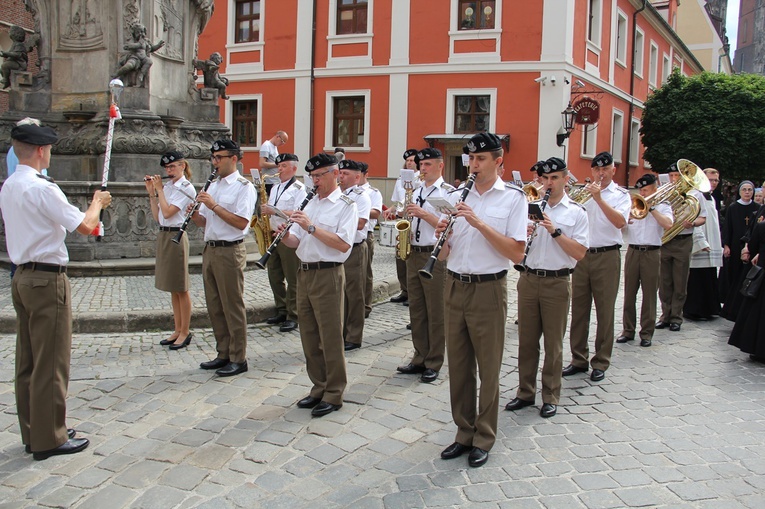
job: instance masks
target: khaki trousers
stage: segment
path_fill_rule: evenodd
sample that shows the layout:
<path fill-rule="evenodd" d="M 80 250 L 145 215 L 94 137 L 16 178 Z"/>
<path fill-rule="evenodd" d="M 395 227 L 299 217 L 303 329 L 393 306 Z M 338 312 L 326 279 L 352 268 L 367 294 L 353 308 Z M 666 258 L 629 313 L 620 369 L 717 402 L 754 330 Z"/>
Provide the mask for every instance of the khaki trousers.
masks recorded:
<path fill-rule="evenodd" d="M 345 295 L 343 331 L 343 340 L 349 343 L 358 344 L 362 343 L 365 318 L 364 293 L 366 277 L 367 253 L 367 246 L 365 241 L 353 246 L 350 256 L 344 264 L 345 278 Z"/>
<path fill-rule="evenodd" d="M 372 309 L 371 305 L 373 300 L 373 289 L 374 283 L 372 265 L 374 255 L 375 239 L 374 233 L 370 231 L 366 239 L 368 256 L 367 261 L 367 267 L 365 284 L 364 297 L 365 317 L 368 317 Z"/>
<path fill-rule="evenodd" d="M 246 263 L 246 250 L 243 242 L 235 246 L 219 247 L 204 246 L 203 255 L 203 279 L 206 302 L 216 342 L 217 358 L 230 360 L 235 363 L 243 363 L 246 359 L 247 331 L 246 312 L 243 295 L 244 285 L 244 277 L 243 273 Z"/>
<path fill-rule="evenodd" d="M 408 295 L 407 281 L 407 277 L 406 262 L 400 259 L 397 253 L 396 258 L 396 266 L 397 278 L 400 284 L 400 290 L 404 295 Z"/>
<path fill-rule="evenodd" d="M 519 383 L 516 397 L 528 401 L 534 401 L 536 394 L 536 382 L 540 353 L 540 337 L 544 334 L 544 359 L 542 373 L 542 402 L 558 405 L 562 382 L 563 354 L 563 340 L 565 336 L 571 295 L 570 277 L 541 277 L 524 272 L 520 276 L 517 286 L 518 298 L 518 323 L 519 345 L 518 361 Z"/>
<path fill-rule="evenodd" d="M 572 318 L 570 336 L 570 344 L 572 356 L 571 364 L 579 368 L 587 369 L 589 364 L 594 369 L 607 370 L 610 364 L 614 340 L 615 303 L 618 291 L 621 271 L 621 258 L 619 249 L 598 253 L 587 252 L 584 258 L 577 263 L 572 279 Z M 595 354 L 590 361 L 588 343 L 590 318 L 593 300 L 595 304 L 597 323 L 595 343 Z"/>
<path fill-rule="evenodd" d="M 30 446 L 33 452 L 47 451 L 59 447 L 68 440 L 66 422 L 66 401 L 70 370 L 71 344 L 71 294 L 69 280 L 65 274 L 39 271 L 18 267 L 12 282 L 12 299 L 17 315 L 17 334 L 15 368 L 15 388 L 18 418 L 23 443 Z"/>
<path fill-rule="evenodd" d="M 447 274 L 445 290 L 446 343 L 449 358 L 450 394 L 453 419 L 458 429 L 455 441 L 463 445 L 476 447 L 489 451 L 496 440 L 499 398 L 499 377 L 502 361 L 507 310 L 507 279 L 478 283 L 462 283 Z M 476 375 L 476 364 L 480 381 L 480 389 Z M 478 404 L 476 410 L 476 394 L 478 394 Z"/>
<path fill-rule="evenodd" d="M 657 292 L 659 285 L 659 278 L 661 258 L 660 250 L 640 251 L 629 247 L 625 258 L 624 281 L 624 305 L 622 322 L 623 328 L 621 335 L 630 338 L 634 338 L 636 329 L 636 298 L 638 290 L 642 288 L 642 299 L 640 323 L 640 338 L 648 340 L 652 339 L 655 329 L 657 305 Z"/>
<path fill-rule="evenodd" d="M 299 329 L 306 362 L 307 373 L 313 385 L 309 396 L 337 405 L 342 404 L 342 398 L 347 382 L 342 331 L 344 300 L 345 277 L 343 265 L 333 268 L 310 270 L 297 270 L 298 290 L 297 294 Z"/>
<path fill-rule="evenodd" d="M 660 318 L 661 322 L 683 324 L 682 312 L 687 295 L 687 283 L 689 274 L 691 253 L 693 246 L 692 235 L 682 236 L 678 235 L 661 247 L 661 261 L 659 291 L 659 298 L 661 302 L 662 313 Z"/>
<path fill-rule="evenodd" d="M 285 316 L 290 320 L 297 321 L 296 303 L 297 283 L 297 270 L 299 262 L 295 249 L 288 247 L 282 243 L 279 243 L 270 258 L 267 265 L 269 282 L 274 298 L 277 315 Z"/>
<path fill-rule="evenodd" d="M 444 308 L 445 262 L 441 261 L 435 263 L 432 280 L 420 276 L 418 271 L 423 268 L 430 257 L 431 252 L 418 252 L 412 251 L 406 261 L 408 278 L 409 309 L 414 353 L 411 363 L 417 366 L 424 366 L 438 372 L 443 365 L 445 349 L 444 316 Z"/>

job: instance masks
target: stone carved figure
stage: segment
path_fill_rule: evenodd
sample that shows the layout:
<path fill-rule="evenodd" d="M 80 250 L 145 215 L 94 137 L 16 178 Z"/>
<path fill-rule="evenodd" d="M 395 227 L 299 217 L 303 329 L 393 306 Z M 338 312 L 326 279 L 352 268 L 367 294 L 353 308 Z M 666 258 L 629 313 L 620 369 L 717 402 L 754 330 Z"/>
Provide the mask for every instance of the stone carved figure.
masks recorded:
<path fill-rule="evenodd" d="M 26 34 L 23 28 L 14 24 L 9 30 L 9 36 L 13 42 L 9 51 L 0 51 L 0 55 L 5 59 L 0 68 L 0 72 L 4 83 L 3 88 L 8 89 L 11 84 L 11 71 L 26 71 L 28 63 L 28 51 L 25 42 L 26 38 Z"/>
<path fill-rule="evenodd" d="M 208 60 L 202 60 L 194 59 L 193 64 L 194 68 L 202 71 L 204 76 L 204 84 L 205 88 L 210 88 L 217 89 L 222 99 L 228 99 L 226 92 L 226 88 L 229 83 L 228 79 L 220 75 L 219 70 L 220 65 L 223 59 L 220 53 L 214 52 Z"/>
<path fill-rule="evenodd" d="M 119 67 L 115 75 L 116 78 L 121 78 L 125 82 L 126 86 L 141 87 L 145 87 L 145 80 L 153 63 L 150 54 L 164 46 L 165 41 L 161 40 L 156 44 L 152 44 L 147 38 L 146 31 L 146 27 L 140 23 L 136 23 L 131 27 L 132 39 L 126 43 L 124 49 L 128 52 L 122 54 L 118 63 Z"/>

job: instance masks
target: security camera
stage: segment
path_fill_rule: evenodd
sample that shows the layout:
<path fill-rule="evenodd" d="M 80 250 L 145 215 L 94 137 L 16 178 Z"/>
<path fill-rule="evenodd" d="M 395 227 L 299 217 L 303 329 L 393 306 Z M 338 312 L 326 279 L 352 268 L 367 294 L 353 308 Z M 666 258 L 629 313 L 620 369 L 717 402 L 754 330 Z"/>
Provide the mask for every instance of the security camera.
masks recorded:
<path fill-rule="evenodd" d="M 534 80 L 535 82 L 540 83 L 544 85 L 546 81 L 548 78 L 545 76 L 540 76 Z"/>
<path fill-rule="evenodd" d="M 552 85 L 555 85 L 556 83 L 556 77 L 557 76 L 554 75 L 550 76 L 550 81 Z"/>
<path fill-rule="evenodd" d="M 578 88 L 582 88 L 586 85 L 583 82 L 577 79 L 575 83 Z"/>
<path fill-rule="evenodd" d="M 570 80 L 568 78 L 564 77 L 564 82 L 567 86 L 568 85 L 570 84 Z"/>

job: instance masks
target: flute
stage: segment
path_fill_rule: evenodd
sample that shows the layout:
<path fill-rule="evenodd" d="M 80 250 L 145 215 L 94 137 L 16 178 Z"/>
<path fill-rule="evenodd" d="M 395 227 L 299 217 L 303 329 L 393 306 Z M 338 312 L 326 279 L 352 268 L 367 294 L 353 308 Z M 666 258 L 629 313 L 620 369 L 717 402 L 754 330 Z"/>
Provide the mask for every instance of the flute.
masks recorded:
<path fill-rule="evenodd" d="M 295 222 L 290 218 L 285 224 L 285 226 L 279 234 L 275 238 L 266 251 L 260 260 L 255 263 L 256 266 L 261 269 L 265 269 L 268 260 L 289 229 Z M 302 211 L 315 195 L 315 190 L 311 189 L 307 194 L 303 201 L 295 211 Z"/>
<path fill-rule="evenodd" d="M 192 216 L 198 209 L 200 205 L 200 201 L 196 201 L 193 207 L 189 212 L 183 222 L 177 235 L 172 240 L 174 243 L 179 244 L 185 231 Z M 218 168 L 214 167 L 213 168 L 201 192 L 206 192 L 213 181 L 217 176 Z"/>
<path fill-rule="evenodd" d="M 173 177 L 169 175 L 165 175 L 160 177 L 162 180 L 166 179 L 173 178 Z M 151 181 L 152 179 L 152 177 L 146 177 L 142 180 L 147 181 Z"/>
<path fill-rule="evenodd" d="M 527 258 L 528 253 L 531 246 L 536 235 L 539 222 L 535 222 L 532 232 L 527 241 L 527 242 L 523 259 L 520 264 L 513 265 L 515 269 L 521 272 L 525 271 L 525 266 Z M 551 193 L 551 188 L 548 188 L 545 193 L 543 197 L 542 201 L 540 205 L 540 209 L 544 212 L 548 202 L 549 197 Z"/>
<path fill-rule="evenodd" d="M 433 275 L 432 272 L 441 250 L 449 234 L 450 234 L 456 219 L 454 215 L 450 215 L 445 229 L 438 240 L 425 266 L 417 272 L 427 279 L 432 279 Z M 468 177 L 465 183 L 459 199 L 457 203 L 464 201 L 474 184 L 477 174 L 472 172 Z"/>

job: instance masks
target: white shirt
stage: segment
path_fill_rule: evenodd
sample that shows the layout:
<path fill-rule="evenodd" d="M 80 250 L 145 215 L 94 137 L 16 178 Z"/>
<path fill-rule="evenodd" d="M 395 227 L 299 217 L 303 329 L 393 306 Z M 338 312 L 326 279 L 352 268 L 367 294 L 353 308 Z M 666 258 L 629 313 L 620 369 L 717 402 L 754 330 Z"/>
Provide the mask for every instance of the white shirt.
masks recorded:
<path fill-rule="evenodd" d="M 260 157 L 265 158 L 267 162 L 275 163 L 275 159 L 279 154 L 277 147 L 269 140 L 263 142 L 259 150 Z M 278 167 L 272 168 L 260 168 L 261 177 L 266 184 L 277 184 L 281 181 L 279 178 L 274 176 L 279 172 Z"/>
<path fill-rule="evenodd" d="M 425 183 L 416 190 L 413 196 L 414 204 L 418 205 L 430 214 L 434 214 L 440 218 L 440 213 L 427 200 L 428 197 L 441 197 L 446 199 L 450 199 L 450 194 L 459 194 L 449 192 L 455 189 L 449 185 L 444 183 L 443 178 L 439 177 L 437 181 L 432 185 L 426 187 Z M 411 244 L 419 246 L 433 246 L 438 240 L 435 235 L 435 228 L 423 219 L 413 217 L 411 220 Z"/>
<path fill-rule="evenodd" d="M 650 212 L 643 220 L 630 219 L 630 221 L 623 231 L 624 242 L 629 245 L 652 246 L 662 246 L 662 237 L 666 231 L 659 224 Z M 667 216 L 673 221 L 673 215 L 671 207 L 668 203 L 664 202 L 657 204 L 655 208 L 660 214 Z"/>
<path fill-rule="evenodd" d="M 0 205 L 5 223 L 6 244 L 11 261 L 17 265 L 32 262 L 44 263 L 56 265 L 66 265 L 69 260 L 68 252 L 65 244 L 66 232 L 74 232 L 84 220 L 85 214 L 70 203 L 57 185 L 41 177 L 35 169 L 20 163 L 13 174 L 4 183 L 0 192 Z"/>
<path fill-rule="evenodd" d="M 304 184 L 293 177 L 291 185 L 290 181 L 282 182 L 272 187 L 268 201 L 268 204 L 282 211 L 295 210 L 301 205 L 307 194 L 306 188 Z M 285 220 L 276 215 L 272 215 L 269 222 L 272 230 L 276 231 L 278 227 L 285 223 Z"/>
<path fill-rule="evenodd" d="M 696 189 L 692 189 L 688 194 L 693 195 L 699 201 L 700 207 L 700 212 L 698 217 L 702 217 L 707 218 L 707 211 L 706 207 L 702 205 L 705 199 L 702 193 Z M 684 235 L 693 234 L 695 228 L 690 228 L 684 229 L 677 235 Z"/>
<path fill-rule="evenodd" d="M 366 240 L 367 235 L 367 231 L 369 231 L 369 219 L 371 207 L 371 201 L 364 190 L 357 186 L 353 186 L 343 193 L 356 203 L 358 216 L 358 219 L 366 219 L 364 226 L 360 229 L 356 231 L 353 244 L 357 244 Z"/>
<path fill-rule="evenodd" d="M 395 203 L 396 202 L 403 204 L 405 200 L 405 190 L 403 185 L 403 181 L 400 176 L 395 183 L 393 192 L 391 196 L 391 201 Z M 413 189 L 416 190 L 420 186 L 422 182 L 419 178 L 420 172 L 415 170 L 413 184 Z"/>
<path fill-rule="evenodd" d="M 371 186 L 369 182 L 368 182 L 359 187 L 363 188 L 370 199 L 371 203 L 371 210 L 377 210 L 378 212 L 382 212 L 382 208 L 383 200 L 381 192 L 377 189 Z M 367 231 L 373 231 L 378 222 L 378 219 L 372 219 L 370 215 Z"/>
<path fill-rule="evenodd" d="M 179 209 L 174 215 L 169 218 L 165 218 L 162 212 L 162 208 L 158 206 L 158 221 L 160 226 L 173 227 L 180 227 L 184 222 L 186 215 L 185 211 L 188 205 L 195 201 L 196 191 L 189 181 L 182 175 L 177 182 L 166 182 L 163 187 L 164 196 L 168 204 L 175 206 Z"/>
<path fill-rule="evenodd" d="M 492 187 L 481 195 L 473 186 L 464 202 L 472 208 L 478 217 L 498 232 L 517 241 L 525 243 L 528 205 L 524 194 L 517 186 L 509 187 L 498 177 Z M 510 260 L 497 252 L 480 232 L 468 224 L 464 218 L 456 218 L 449 240 L 450 250 L 447 261 L 447 269 L 462 274 L 489 274 L 507 270 L 510 266 Z M 450 201 L 455 204 L 461 193 L 451 193 Z"/>
<path fill-rule="evenodd" d="M 588 201 L 585 205 L 588 217 L 590 231 L 589 240 L 589 244 L 590 248 L 606 247 L 616 245 L 621 245 L 623 238 L 621 230 L 615 227 L 608 219 L 600 207 L 593 201 Z M 613 181 L 606 188 L 601 191 L 601 195 L 606 204 L 613 208 L 623 216 L 628 222 L 631 206 L 631 200 L 628 192 L 620 187 Z"/>
<path fill-rule="evenodd" d="M 358 214 L 355 202 L 343 194 L 337 187 L 330 195 L 322 199 L 317 195 L 309 203 L 304 210 L 317 230 L 323 229 L 336 234 L 345 242 L 352 246 L 358 222 Z M 344 252 L 331 248 L 306 231 L 299 225 L 293 224 L 290 230 L 290 234 L 295 235 L 299 241 L 296 253 L 299 259 L 304 263 L 327 262 L 345 262 L 350 255 L 351 249 Z"/>
<path fill-rule="evenodd" d="M 585 248 L 589 247 L 589 224 L 587 214 L 584 208 L 569 199 L 568 195 L 564 193 L 562 200 L 553 206 L 548 205 L 544 211 L 550 218 L 555 228 L 559 228 L 563 235 L 574 240 Z M 566 254 L 556 239 L 552 238 L 550 233 L 544 228 L 540 226 L 536 228 L 536 236 L 530 246 L 525 265 L 533 269 L 553 270 L 570 269 L 574 268 L 576 264 L 576 259 Z"/>
<path fill-rule="evenodd" d="M 210 185 L 208 192 L 219 206 L 240 217 L 248 220 L 247 224 L 244 229 L 238 229 L 225 222 L 214 212 L 210 210 L 204 205 L 200 205 L 200 212 L 206 219 L 204 241 L 217 240 L 234 241 L 243 239 L 249 230 L 249 222 L 256 206 L 257 194 L 251 182 L 240 175 L 237 170 L 226 177 L 215 181 Z"/>

